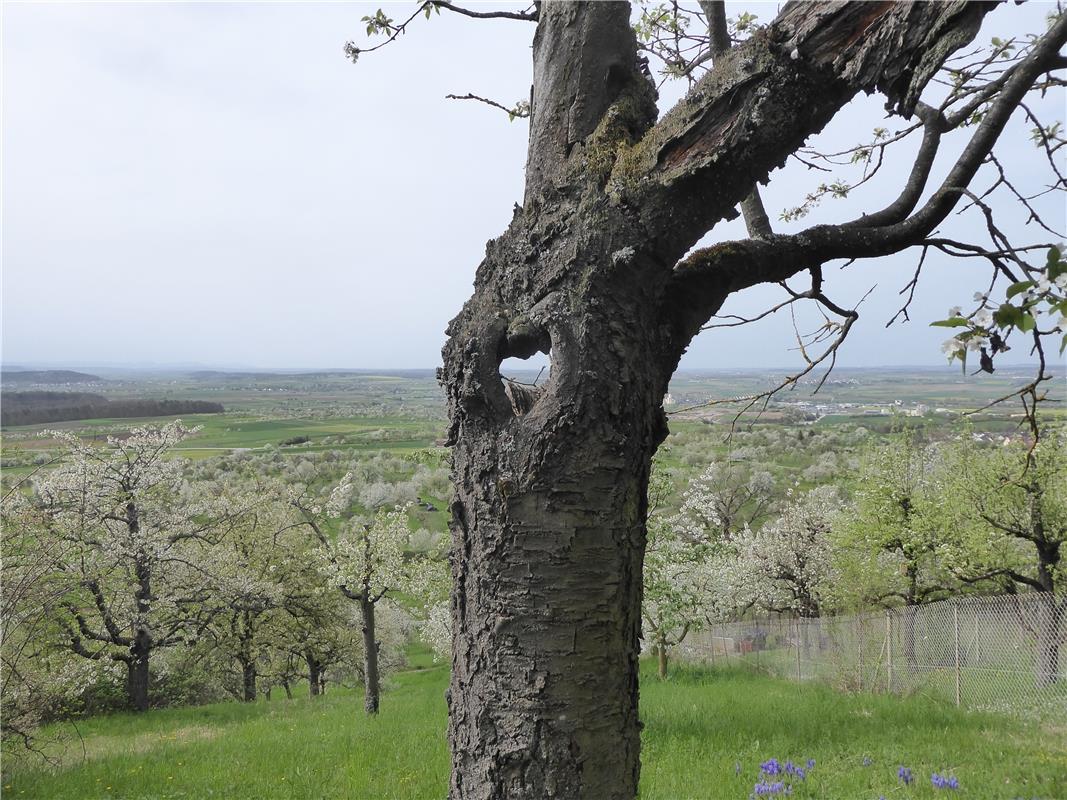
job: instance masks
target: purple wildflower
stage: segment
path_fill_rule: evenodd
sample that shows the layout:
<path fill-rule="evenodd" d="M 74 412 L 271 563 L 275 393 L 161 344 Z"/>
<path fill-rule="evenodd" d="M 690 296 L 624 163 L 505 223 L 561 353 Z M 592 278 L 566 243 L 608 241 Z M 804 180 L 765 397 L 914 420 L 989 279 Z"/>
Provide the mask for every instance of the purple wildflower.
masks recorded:
<path fill-rule="evenodd" d="M 934 787 L 940 789 L 944 789 L 957 790 L 960 786 L 956 777 L 942 776 L 937 773 L 933 773 L 931 777 L 931 782 Z"/>
<path fill-rule="evenodd" d="M 764 778 L 754 786 L 753 793 L 753 797 L 759 797 L 782 794 L 787 795 L 792 795 L 792 787 L 786 784 L 782 781 L 777 781 L 769 784 Z"/>
<path fill-rule="evenodd" d="M 906 785 L 910 784 L 913 781 L 912 772 L 908 767 L 900 766 L 898 770 L 898 778 Z"/>

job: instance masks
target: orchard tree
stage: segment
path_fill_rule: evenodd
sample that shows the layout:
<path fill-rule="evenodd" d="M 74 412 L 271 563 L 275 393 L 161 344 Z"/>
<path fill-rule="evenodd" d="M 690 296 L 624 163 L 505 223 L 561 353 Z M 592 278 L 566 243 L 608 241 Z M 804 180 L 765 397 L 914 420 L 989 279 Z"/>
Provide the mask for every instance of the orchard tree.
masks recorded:
<path fill-rule="evenodd" d="M 746 527 L 731 543 L 729 555 L 720 562 L 719 569 L 725 574 L 730 593 L 741 611 L 756 608 L 766 611 L 791 612 L 803 618 L 819 618 L 832 592 L 836 574 L 833 563 L 833 545 L 831 533 L 835 521 L 844 511 L 844 505 L 836 487 L 822 486 L 801 495 L 787 497 L 781 515 L 758 531 Z"/>
<path fill-rule="evenodd" d="M 52 714 L 68 695 L 75 695 L 88 683 L 110 671 L 114 664 L 95 665 L 71 654 L 54 623 L 58 605 L 68 593 L 68 584 L 63 575 L 63 566 L 72 546 L 59 543 L 46 535 L 49 520 L 24 492 L 27 481 L 23 478 L 6 491 L 0 501 L 0 545 L 3 555 L 0 567 L 0 690 L 4 721 L 0 734 L 4 741 L 18 740 L 23 746 L 10 750 L 12 755 L 37 749 L 37 728 L 46 715 Z"/>
<path fill-rule="evenodd" d="M 407 27 L 438 12 L 535 22 L 531 100 L 507 110 L 530 118 L 525 193 L 506 232 L 489 243 L 475 276 L 474 294 L 449 325 L 440 376 L 448 401 L 452 472 L 453 661 L 449 693 L 452 798 L 635 797 L 639 773 L 638 671 L 642 569 L 646 538 L 646 492 L 652 456 L 668 432 L 662 401 L 683 351 L 729 296 L 750 287 L 807 275 L 811 286 L 786 302 L 814 302 L 830 319 L 825 353 L 810 352 L 805 374 L 834 355 L 859 314 L 832 301 L 823 282 L 824 267 L 835 260 L 879 258 L 909 248 L 934 248 L 988 264 L 998 279 L 1019 281 L 1043 271 L 1026 260 L 1028 244 L 955 242 L 934 231 L 965 200 L 980 219 L 992 202 L 969 189 L 1011 117 L 1024 109 L 1028 93 L 1061 86 L 1047 74 L 1065 64 L 1057 52 L 1067 38 L 1067 18 L 1060 16 L 1030 40 L 950 60 L 974 38 L 992 4 L 959 0 L 940 3 L 789 2 L 771 23 L 734 45 L 721 2 L 702 2 L 686 32 L 673 33 L 683 11 L 664 6 L 665 22 L 639 40 L 631 25 L 631 6 L 621 2 L 540 2 L 523 11 L 471 10 L 443 0 L 426 0 L 407 20 L 393 21 L 382 11 L 365 19 L 368 32 L 395 43 Z M 894 170 L 903 177 L 897 198 L 859 218 L 786 235 L 774 231 L 754 189 L 860 92 L 875 92 L 922 142 L 913 162 Z M 666 58 L 671 72 L 693 79 L 687 95 L 661 118 L 645 53 Z M 502 381 L 500 363 L 540 352 L 551 354 L 550 377 L 537 388 Z M 719 221 L 736 216 L 739 203 L 752 238 L 692 249 Z M 968 127 L 964 151 L 938 155 L 943 136 Z M 1039 122 L 1037 139 L 1054 163 L 1059 130 Z M 1041 336 L 1020 317 L 998 333 Z M 875 161 L 888 144 L 881 138 L 866 151 Z M 849 191 L 827 185 L 812 198 Z M 973 229 L 999 234 L 995 219 Z M 372 48 L 348 44 L 353 60 Z"/>
<path fill-rule="evenodd" d="M 371 522 L 355 519 L 345 521 L 336 536 L 329 536 L 320 516 L 338 517 L 349 508 L 354 488 L 350 472 L 332 490 L 323 508 L 310 505 L 301 497 L 294 497 L 293 502 L 315 534 L 321 547 L 320 553 L 321 569 L 332 585 L 336 586 L 345 597 L 359 603 L 363 637 L 365 690 L 365 709 L 368 714 L 378 714 L 380 699 L 379 641 L 377 637 L 376 608 L 391 592 L 421 593 L 425 588 L 428 569 L 419 562 L 429 557 L 424 554 L 411 559 L 405 559 L 405 550 L 410 543 L 411 533 L 405 508 L 399 506 L 393 509 L 379 508 Z"/>
<path fill-rule="evenodd" d="M 255 488 L 226 484 L 216 487 L 240 514 L 212 546 L 205 561 L 204 584 L 219 612 L 212 618 L 209 629 L 215 647 L 232 659 L 240 671 L 239 697 L 246 702 L 256 701 L 259 667 L 275 640 L 285 635 L 287 614 L 302 613 L 317 600 L 313 589 L 321 583 L 321 577 L 313 567 L 303 521 L 287 504 L 277 502 L 274 493 L 259 491 Z"/>
<path fill-rule="evenodd" d="M 42 535 L 50 547 L 64 555 L 57 568 L 67 591 L 58 605 L 58 620 L 70 651 L 86 659 L 121 662 L 127 669 L 127 693 L 130 706 L 139 712 L 148 708 L 151 657 L 158 650 L 187 642 L 202 633 L 215 610 L 204 582 L 203 549 L 236 514 L 233 508 L 219 512 L 210 502 L 184 491 L 180 461 L 168 458 L 169 451 L 193 432 L 178 421 L 159 427 L 133 428 L 127 437 L 109 437 L 105 448 L 89 444 L 70 432 L 46 431 L 65 447 L 65 460 L 37 484 L 35 500 L 43 522 Z"/>
<path fill-rule="evenodd" d="M 751 471 L 736 462 L 715 461 L 708 465 L 687 487 L 679 513 L 673 521 L 674 527 L 684 531 L 693 540 L 706 542 L 712 545 L 726 543 L 746 527 L 758 527 L 773 511 L 776 498 L 776 489 L 773 477 L 767 471 Z"/>
<path fill-rule="evenodd" d="M 941 544 L 949 536 L 938 520 L 940 499 L 936 479 L 939 457 L 934 447 L 920 440 L 917 434 L 909 431 L 896 434 L 888 441 L 868 448 L 863 454 L 855 494 L 855 513 L 842 518 L 835 535 L 839 549 L 839 566 L 849 578 L 848 589 L 861 604 L 904 604 L 904 650 L 909 668 L 916 668 L 915 621 L 918 606 L 950 596 L 959 586 L 941 552 Z"/>
<path fill-rule="evenodd" d="M 677 525 L 679 516 L 668 517 L 664 509 L 674 489 L 671 481 L 661 469 L 655 468 L 651 476 L 648 491 L 648 537 L 644 565 L 642 614 L 645 625 L 644 638 L 650 642 L 657 659 L 658 676 L 666 679 L 670 650 L 683 642 L 689 632 L 699 626 L 704 619 L 702 604 L 705 572 L 702 568 L 711 549 L 701 536 L 693 537 L 688 527 Z"/>
<path fill-rule="evenodd" d="M 644 623 L 644 638 L 649 641 L 656 656 L 658 674 L 661 679 L 666 679 L 670 650 L 684 641 L 689 632 L 697 627 L 704 618 L 701 607 L 703 574 L 701 567 L 707 557 L 708 547 L 693 541 L 663 518 L 657 516 L 649 518 L 643 578 L 644 592 L 642 611 Z"/>
<path fill-rule="evenodd" d="M 1037 592 L 1041 598 L 1034 625 L 1037 641 L 1036 679 L 1039 686 L 1055 682 L 1059 673 L 1059 651 L 1067 630 L 1067 600 L 1062 593 L 1067 581 L 1067 563 L 1063 552 L 1067 545 L 1067 432 L 1062 429 L 1049 431 L 1030 444 L 1019 440 L 995 447 L 981 446 L 968 435 L 948 450 L 940 478 L 941 494 L 937 508 L 946 533 L 940 552 L 960 580 L 970 584 L 995 580 L 1011 593 L 1019 590 Z"/>

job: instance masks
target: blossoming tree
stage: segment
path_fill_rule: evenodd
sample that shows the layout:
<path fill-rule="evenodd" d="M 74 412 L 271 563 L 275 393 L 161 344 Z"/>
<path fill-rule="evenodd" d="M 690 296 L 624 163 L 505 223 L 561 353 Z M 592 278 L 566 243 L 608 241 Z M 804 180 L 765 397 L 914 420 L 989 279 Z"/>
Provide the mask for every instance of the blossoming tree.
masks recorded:
<path fill-rule="evenodd" d="M 219 512 L 201 498 L 183 490 L 180 462 L 169 457 L 169 451 L 192 433 L 179 420 L 160 427 L 134 428 L 127 437 L 109 437 L 105 447 L 97 447 L 66 431 L 47 432 L 64 445 L 65 461 L 38 482 L 35 498 L 44 523 L 41 529 L 47 545 L 64 551 L 64 557 L 55 565 L 66 588 L 57 619 L 70 650 L 85 659 L 119 661 L 127 668 L 127 695 L 131 707 L 140 711 L 148 708 L 151 657 L 158 650 L 185 642 L 203 632 L 215 609 L 204 586 L 203 548 L 233 510 Z"/>
<path fill-rule="evenodd" d="M 315 535 L 321 547 L 319 554 L 322 574 L 346 597 L 360 604 L 365 665 L 365 709 L 368 714 L 378 714 L 380 699 L 379 641 L 376 628 L 376 607 L 391 593 L 403 592 L 419 595 L 426 590 L 428 566 L 424 557 L 405 558 L 405 551 L 410 544 L 411 532 L 404 507 L 380 508 L 369 523 L 357 518 L 345 520 L 332 537 L 324 523 L 325 518 L 339 518 L 347 511 L 351 503 L 353 488 L 352 476 L 349 472 L 331 491 L 324 505 L 320 506 L 309 501 L 306 494 L 293 494 L 291 500 Z"/>
<path fill-rule="evenodd" d="M 790 611 L 802 617 L 812 618 L 820 616 L 827 597 L 831 592 L 835 573 L 831 532 L 835 521 L 843 511 L 843 502 L 836 487 L 822 486 L 802 494 L 787 496 L 780 516 L 757 531 L 747 527 L 731 542 L 729 554 L 711 567 L 722 571 L 738 609 L 756 608 L 767 611 Z"/>

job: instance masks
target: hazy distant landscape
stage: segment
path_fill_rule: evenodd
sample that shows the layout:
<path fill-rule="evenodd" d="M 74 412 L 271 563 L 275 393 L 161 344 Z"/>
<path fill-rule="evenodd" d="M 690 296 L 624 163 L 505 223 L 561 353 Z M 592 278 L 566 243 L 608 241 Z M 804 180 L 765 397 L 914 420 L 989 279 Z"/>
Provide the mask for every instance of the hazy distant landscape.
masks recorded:
<path fill-rule="evenodd" d="M 283 625 L 284 606 L 270 612 L 271 624 L 258 630 L 254 703 L 233 703 L 248 698 L 222 616 L 197 645 L 163 653 L 148 698 L 153 711 L 141 719 L 121 714 L 120 682 L 106 673 L 40 703 L 36 746 L 56 766 L 48 767 L 8 739 L 7 789 L 28 797 L 155 796 L 166 785 L 197 796 L 219 790 L 228 797 L 431 797 L 446 778 L 443 693 L 448 652 L 425 609 L 446 602 L 438 584 L 428 595 L 407 589 L 381 620 L 384 740 L 359 713 L 363 649 L 344 637 L 352 624 L 339 605 L 317 624 L 341 637 L 324 673 L 332 687 L 323 695 L 308 678 L 313 649 L 290 649 L 306 634 Z M 191 497 L 276 485 L 324 501 L 332 488 L 354 476 L 341 524 L 321 518 L 330 531 L 403 507 L 405 559 L 428 558 L 442 570 L 447 549 L 450 495 L 444 397 L 433 370 L 24 370 L 4 369 L 3 380 L 2 482 L 7 493 L 34 493 L 73 458 L 66 433 L 102 454 L 146 426 L 153 430 L 181 418 L 193 431 L 166 449 Z M 845 664 L 801 687 L 775 677 L 794 668 L 789 643 L 716 654 L 715 625 L 682 615 L 695 628 L 690 651 L 664 638 L 662 664 L 670 660 L 669 675 L 657 674 L 654 656 L 642 666 L 642 713 L 649 726 L 643 794 L 665 800 L 697 796 L 709 786 L 742 794 L 751 770 L 734 741 L 729 719 L 756 735 L 749 716 L 765 704 L 767 718 L 821 731 L 802 755 L 827 766 L 818 783 L 825 797 L 850 797 L 869 781 L 886 788 L 899 761 L 934 771 L 948 765 L 972 787 L 1010 781 L 1049 798 L 1067 786 L 1044 761 L 1060 759 L 1067 745 L 1051 721 L 1067 703 L 1067 681 L 1035 694 L 1030 674 L 1013 676 L 1014 708 L 1030 722 L 978 713 L 1001 695 L 965 696 L 970 714 L 952 708 L 951 680 L 942 665 L 915 679 L 914 697 L 899 699 L 850 690 Z M 1019 408 L 1007 403 L 969 414 L 1028 380 L 1026 369 L 1001 368 L 994 375 L 964 376 L 952 368 L 838 369 L 815 396 L 812 383 L 774 396 L 763 413 L 736 417 L 745 404 L 715 401 L 758 394 L 774 387 L 782 374 L 773 370 L 680 371 L 665 398 L 671 432 L 656 456 L 659 498 L 655 518 L 679 526 L 703 486 L 718 486 L 719 501 L 740 491 L 733 513 L 771 531 L 759 510 L 765 502 L 785 513 L 791 502 L 833 490 L 835 499 L 819 513 L 841 525 L 839 510 L 861 502 L 877 461 L 901 455 L 902 442 L 921 442 L 926 454 L 949 452 L 961 438 L 991 451 L 1023 438 Z M 835 570 L 860 569 L 846 588 L 826 592 L 824 613 L 847 611 L 867 602 L 882 580 L 841 549 Z M 699 736 L 721 754 L 705 764 L 684 759 L 677 707 L 682 698 L 708 720 Z M 342 733 L 357 738 L 374 768 L 353 767 L 328 780 Z M 858 714 L 900 715 L 914 735 L 888 741 Z M 982 732 L 994 730 L 1018 743 L 995 769 Z M 757 733 L 771 752 L 796 753 L 796 740 L 778 727 Z M 278 736 L 295 734 L 318 743 L 292 760 Z M 289 561 L 316 541 L 301 533 L 284 556 L 264 549 L 264 558 Z M 649 598 L 646 649 L 655 655 L 658 604 Z M 505 371 L 508 378 L 529 383 L 551 379 L 547 371 Z M 52 414 L 55 418 L 32 424 L 7 424 L 18 413 Z M 751 699 L 735 708 L 721 699 L 725 686 Z M 978 598 L 997 587 L 981 583 L 953 590 Z M 872 762 L 869 778 L 840 767 L 862 759 Z M 224 753 L 241 766 L 238 774 L 211 766 Z M 81 418 L 93 409 L 154 412 Z M 1044 419 L 1056 428 L 1065 412 L 1050 404 Z M 645 579 L 651 599 L 659 596 L 654 572 Z M 314 583 L 314 571 L 283 580 Z M 932 564 L 922 560 L 922 580 L 933 579 Z M 954 737 L 932 739 L 946 725 Z M 848 742 L 833 739 L 836 731 L 849 731 Z M 662 557 L 653 543 L 650 563 Z"/>

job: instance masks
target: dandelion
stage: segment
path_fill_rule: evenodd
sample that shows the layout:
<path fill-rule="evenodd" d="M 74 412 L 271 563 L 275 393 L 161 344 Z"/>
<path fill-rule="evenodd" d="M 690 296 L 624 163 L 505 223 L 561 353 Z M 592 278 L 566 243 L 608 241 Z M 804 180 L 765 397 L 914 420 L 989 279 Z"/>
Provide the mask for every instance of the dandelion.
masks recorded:
<path fill-rule="evenodd" d="M 865 756 L 862 761 L 864 767 L 868 767 L 872 765 L 873 761 L 870 757 Z"/>

